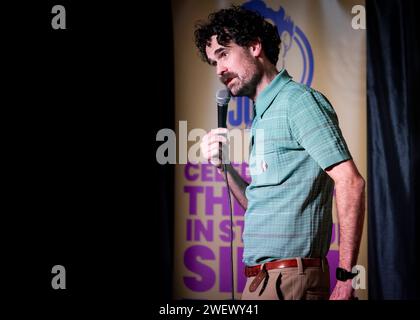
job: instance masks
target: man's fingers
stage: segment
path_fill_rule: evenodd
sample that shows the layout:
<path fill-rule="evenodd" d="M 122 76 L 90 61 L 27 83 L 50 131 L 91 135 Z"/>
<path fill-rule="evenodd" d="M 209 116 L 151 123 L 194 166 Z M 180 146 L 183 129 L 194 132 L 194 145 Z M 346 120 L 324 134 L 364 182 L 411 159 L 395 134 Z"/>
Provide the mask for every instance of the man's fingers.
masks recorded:
<path fill-rule="evenodd" d="M 227 138 L 223 136 L 219 135 L 212 135 L 214 136 L 210 136 L 208 140 L 209 143 L 222 142 L 220 143 L 226 144 L 227 142 Z"/>
<path fill-rule="evenodd" d="M 214 134 L 208 133 L 202 139 L 202 143 L 207 144 L 205 143 L 209 143 L 218 142 L 227 143 L 228 140 L 227 139 L 225 136 L 221 135 Z"/>
<path fill-rule="evenodd" d="M 228 129 L 224 128 L 218 128 L 212 130 L 203 137 L 200 146 L 201 152 L 203 156 L 206 160 L 211 161 L 209 162 L 218 168 L 222 163 L 221 156 L 221 152 L 222 146 L 227 145 L 228 141 L 227 137 Z"/>
<path fill-rule="evenodd" d="M 221 160 L 218 158 L 211 158 L 210 161 L 211 164 L 217 167 L 219 167 L 221 164 Z"/>
<path fill-rule="evenodd" d="M 207 159 L 208 159 L 218 153 L 218 151 L 220 148 L 220 147 L 219 143 L 215 144 L 209 144 L 211 145 L 206 144 L 202 144 L 201 147 L 201 151 L 203 156 Z"/>
<path fill-rule="evenodd" d="M 227 138 L 219 135 L 215 135 L 213 136 L 207 136 L 203 137 L 200 147 L 202 151 L 203 154 L 205 154 L 210 150 L 212 149 L 220 146 L 220 144 L 226 145 L 228 142 Z"/>
<path fill-rule="evenodd" d="M 220 134 L 228 134 L 229 130 L 226 128 L 215 128 L 217 129 L 212 129 L 210 132 L 210 133 L 219 135 Z"/>
<path fill-rule="evenodd" d="M 209 158 L 213 158 L 211 157 L 217 158 L 215 157 L 220 158 L 220 152 L 219 148 L 214 148 L 210 150 L 209 151 Z"/>
<path fill-rule="evenodd" d="M 220 159 L 220 151 L 216 144 L 215 148 L 214 146 L 210 148 L 203 148 L 201 149 L 203 157 L 208 160 L 213 157 L 219 157 Z"/>
<path fill-rule="evenodd" d="M 214 149 L 217 149 L 221 147 L 220 144 L 220 142 L 210 143 L 202 142 L 200 145 L 201 150 L 204 155 L 208 153 L 210 151 Z"/>

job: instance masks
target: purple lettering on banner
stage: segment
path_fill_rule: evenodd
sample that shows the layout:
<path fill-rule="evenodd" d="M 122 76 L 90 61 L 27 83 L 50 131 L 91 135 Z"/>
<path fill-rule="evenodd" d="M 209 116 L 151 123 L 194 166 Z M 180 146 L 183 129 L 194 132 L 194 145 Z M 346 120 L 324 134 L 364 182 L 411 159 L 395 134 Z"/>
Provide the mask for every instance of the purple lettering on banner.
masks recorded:
<path fill-rule="evenodd" d="M 231 292 L 232 288 L 231 287 L 231 279 L 232 275 L 231 268 L 231 260 L 230 256 L 231 252 L 230 247 L 220 247 L 219 264 L 219 288 L 221 292 Z"/>
<path fill-rule="evenodd" d="M 198 179 L 199 175 L 198 173 L 192 174 L 190 172 L 191 168 L 198 169 L 200 165 L 192 164 L 189 162 L 185 165 L 185 171 L 184 173 L 187 180 L 192 181 L 196 181 Z"/>
<path fill-rule="evenodd" d="M 330 250 L 327 255 L 327 257 L 330 273 L 330 294 L 334 288 L 336 284 L 336 268 L 338 267 L 339 263 L 339 251 L 335 250 Z"/>
<path fill-rule="evenodd" d="M 226 242 L 230 242 L 231 234 L 230 230 L 231 230 L 230 224 L 230 220 L 224 220 L 220 222 L 219 228 L 221 233 L 220 236 L 220 240 Z M 235 234 L 234 237 L 235 239 Z"/>
<path fill-rule="evenodd" d="M 227 119 L 229 124 L 233 127 L 237 127 L 243 123 L 243 117 L 244 119 L 243 113 L 243 109 L 244 101 L 245 99 L 245 105 L 249 105 L 249 99 L 244 97 L 234 97 L 233 100 L 236 100 L 237 107 L 235 108 L 233 110 L 229 110 Z M 235 120 L 234 116 L 235 114 L 235 109 L 236 109 L 237 116 Z"/>
<path fill-rule="evenodd" d="M 243 243 L 242 234 L 243 236 L 244 226 L 244 221 L 242 220 L 237 220 L 235 223 L 237 227 L 238 225 L 240 229 L 240 233 L 239 233 L 241 238 L 241 242 Z"/>
<path fill-rule="evenodd" d="M 221 292 L 231 292 L 231 278 L 232 274 L 231 269 L 231 255 L 230 247 L 220 247 L 219 264 L 219 288 Z M 236 259 L 237 257 L 236 274 L 236 292 L 243 292 L 245 285 L 246 279 L 244 275 L 244 265 L 242 261 L 243 251 L 243 247 L 237 247 L 237 252 Z"/>
<path fill-rule="evenodd" d="M 214 181 L 213 180 L 212 175 L 214 166 L 210 164 L 202 164 L 201 167 L 201 181 L 208 182 Z"/>
<path fill-rule="evenodd" d="M 198 214 L 197 213 L 197 194 L 199 193 L 203 193 L 204 189 L 202 186 L 184 186 L 184 192 L 189 193 L 189 214 L 194 215 Z"/>
<path fill-rule="evenodd" d="M 215 181 L 219 182 L 223 181 L 224 182 L 225 180 L 223 175 L 221 174 L 220 174 L 219 170 L 216 169 L 215 172 Z"/>
<path fill-rule="evenodd" d="M 213 232 L 214 234 L 213 221 L 208 219 L 207 223 L 207 227 L 204 226 L 204 222 L 200 220 L 195 220 L 194 223 L 194 240 L 197 241 L 201 241 L 201 236 L 199 235 L 203 235 L 206 241 L 213 241 Z"/>
<path fill-rule="evenodd" d="M 335 271 L 338 266 L 339 262 L 339 251 L 330 249 L 327 255 L 328 262 L 330 271 L 330 291 L 331 293 L 336 283 Z M 331 243 L 337 242 L 338 245 L 339 239 L 339 227 L 338 223 L 333 223 L 332 226 L 332 232 Z"/>
<path fill-rule="evenodd" d="M 244 270 L 245 266 L 242 260 L 243 258 L 243 247 L 238 247 L 237 250 L 237 262 L 238 260 L 237 267 L 237 288 L 238 292 L 243 292 L 246 282 L 246 278 L 244 272 Z"/>
<path fill-rule="evenodd" d="M 221 233 L 219 237 L 221 241 L 228 242 L 230 242 L 231 235 L 230 230 L 231 230 L 230 225 L 230 220 L 222 220 L 219 225 L 219 229 Z M 242 236 L 244 225 L 244 221 L 242 220 L 236 220 L 233 225 L 234 229 L 234 233 L 233 237 L 235 241 L 235 239 L 238 233 L 241 238 L 241 242 L 242 240 Z M 239 231 L 235 231 L 235 227 L 239 227 Z"/>
<path fill-rule="evenodd" d="M 187 219 L 187 241 L 191 241 L 192 239 L 192 221 L 191 219 Z"/>
<path fill-rule="evenodd" d="M 206 206 L 205 214 L 208 215 L 213 215 L 214 211 L 214 205 L 218 204 L 222 205 L 222 215 L 229 215 L 230 213 L 229 203 L 228 198 L 227 189 L 226 187 L 222 187 L 222 194 L 219 196 L 214 196 L 214 188 L 212 187 L 206 187 L 205 190 L 205 208 Z"/>
<path fill-rule="evenodd" d="M 215 256 L 212 250 L 205 246 L 197 245 L 188 248 L 184 254 L 184 263 L 187 269 L 197 275 L 196 277 L 188 276 L 183 277 L 185 285 L 192 291 L 201 292 L 206 291 L 210 289 L 214 286 L 215 282 L 215 272 L 211 268 L 197 260 L 200 258 L 203 260 L 215 260 Z"/>

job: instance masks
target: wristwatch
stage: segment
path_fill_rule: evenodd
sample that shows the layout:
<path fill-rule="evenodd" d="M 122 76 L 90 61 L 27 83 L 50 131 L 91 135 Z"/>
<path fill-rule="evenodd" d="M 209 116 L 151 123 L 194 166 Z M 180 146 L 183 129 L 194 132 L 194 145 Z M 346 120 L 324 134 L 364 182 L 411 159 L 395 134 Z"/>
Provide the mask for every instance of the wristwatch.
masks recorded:
<path fill-rule="evenodd" d="M 336 279 L 340 281 L 346 281 L 350 279 L 352 279 L 359 273 L 353 273 L 346 270 L 342 268 L 338 267 L 336 270 Z"/>

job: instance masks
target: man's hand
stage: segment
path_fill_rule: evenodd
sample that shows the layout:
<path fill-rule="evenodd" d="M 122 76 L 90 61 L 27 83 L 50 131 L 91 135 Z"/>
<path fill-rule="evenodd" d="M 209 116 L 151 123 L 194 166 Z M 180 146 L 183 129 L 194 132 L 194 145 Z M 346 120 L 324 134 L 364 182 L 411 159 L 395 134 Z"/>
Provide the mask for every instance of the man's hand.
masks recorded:
<path fill-rule="evenodd" d="M 225 128 L 218 128 L 212 130 L 203 137 L 200 146 L 201 152 L 204 158 L 218 168 L 219 173 L 223 175 L 226 174 L 227 180 L 231 191 L 241 206 L 246 210 L 248 202 L 245 193 L 248 184 L 239 174 L 234 168 L 231 163 L 226 163 L 226 172 L 224 172 L 221 149 L 227 155 L 227 151 L 228 142 L 227 135 L 229 131 Z"/>
<path fill-rule="evenodd" d="M 354 265 L 356 265 L 363 228 L 365 205 L 365 182 L 352 160 L 347 160 L 327 169 L 326 172 L 335 181 L 335 188 L 337 212 L 339 227 L 339 266 L 346 270 L 351 270 Z M 345 282 L 338 281 L 330 299 L 334 300 L 353 299 L 352 279 Z"/>
<path fill-rule="evenodd" d="M 352 280 L 350 279 L 344 282 L 340 281 L 337 281 L 336 285 L 330 297 L 330 300 L 350 300 L 355 299 L 354 292 L 354 290 L 352 286 Z"/>
<path fill-rule="evenodd" d="M 204 136 L 200 145 L 201 152 L 204 158 L 215 166 L 220 169 L 222 167 L 221 148 L 221 144 L 226 146 L 227 142 L 227 138 L 226 137 L 228 133 L 228 129 L 224 128 L 218 128 L 210 131 Z"/>

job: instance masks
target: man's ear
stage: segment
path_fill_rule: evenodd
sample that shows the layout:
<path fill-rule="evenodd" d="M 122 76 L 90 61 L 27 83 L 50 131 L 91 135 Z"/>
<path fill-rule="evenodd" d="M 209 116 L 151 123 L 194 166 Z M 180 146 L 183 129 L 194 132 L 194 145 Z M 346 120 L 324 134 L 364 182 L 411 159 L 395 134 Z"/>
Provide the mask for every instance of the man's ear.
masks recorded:
<path fill-rule="evenodd" d="M 251 54 L 255 57 L 260 57 L 262 54 L 262 44 L 260 39 L 258 39 L 250 43 L 249 48 Z"/>

